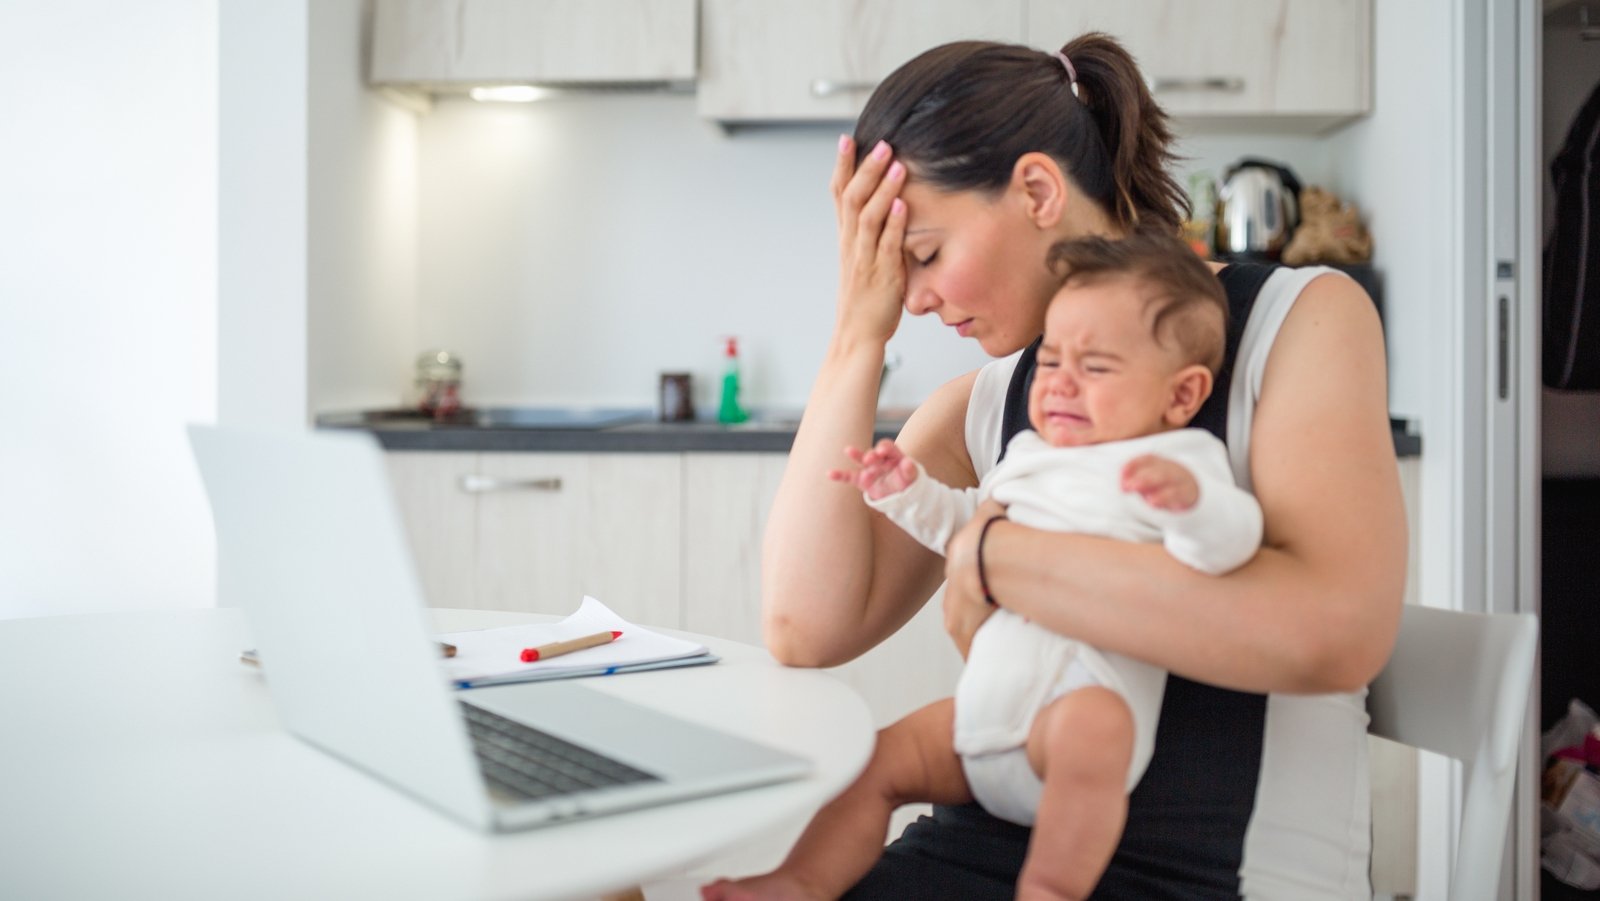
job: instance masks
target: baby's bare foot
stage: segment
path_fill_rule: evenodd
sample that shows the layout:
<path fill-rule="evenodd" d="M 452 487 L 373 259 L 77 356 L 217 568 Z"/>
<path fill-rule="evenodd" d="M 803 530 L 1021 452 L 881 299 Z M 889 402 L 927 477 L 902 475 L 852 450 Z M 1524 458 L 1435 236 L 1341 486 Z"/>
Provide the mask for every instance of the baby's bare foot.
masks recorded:
<path fill-rule="evenodd" d="M 738 880 L 721 879 L 701 887 L 702 901 L 821 901 L 827 896 L 811 889 L 792 876 L 778 872 Z"/>

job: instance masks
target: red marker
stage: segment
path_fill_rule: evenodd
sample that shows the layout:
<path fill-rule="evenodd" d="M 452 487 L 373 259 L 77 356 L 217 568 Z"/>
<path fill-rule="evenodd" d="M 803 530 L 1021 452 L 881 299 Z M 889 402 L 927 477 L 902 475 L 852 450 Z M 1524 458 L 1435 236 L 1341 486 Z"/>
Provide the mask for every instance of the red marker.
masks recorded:
<path fill-rule="evenodd" d="M 551 643 L 522 650 L 520 657 L 522 662 L 529 663 L 552 658 L 564 654 L 609 643 L 622 635 L 622 631 L 606 631 L 574 639 Z"/>

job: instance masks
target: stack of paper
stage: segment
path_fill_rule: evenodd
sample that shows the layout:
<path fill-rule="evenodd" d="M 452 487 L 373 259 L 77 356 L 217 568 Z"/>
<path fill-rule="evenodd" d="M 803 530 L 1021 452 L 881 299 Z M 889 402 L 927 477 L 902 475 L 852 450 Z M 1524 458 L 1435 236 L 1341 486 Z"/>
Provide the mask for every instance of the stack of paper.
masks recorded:
<path fill-rule="evenodd" d="M 711 663 L 718 659 L 704 645 L 660 634 L 626 621 L 597 600 L 586 596 L 577 611 L 561 621 L 442 634 L 439 639 L 456 647 L 455 655 L 440 662 L 457 688 L 465 688 L 537 680 L 618 673 Z M 609 643 L 530 663 L 520 662 L 523 649 L 586 636 L 605 631 L 620 631 L 622 635 Z"/>

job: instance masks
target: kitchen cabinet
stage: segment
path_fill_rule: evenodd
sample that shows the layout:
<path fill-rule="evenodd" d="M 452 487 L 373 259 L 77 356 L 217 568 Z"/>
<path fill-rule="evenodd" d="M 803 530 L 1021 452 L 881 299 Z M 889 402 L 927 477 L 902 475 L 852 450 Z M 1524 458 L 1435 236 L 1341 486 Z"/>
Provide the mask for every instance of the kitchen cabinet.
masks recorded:
<path fill-rule="evenodd" d="M 764 527 L 788 458 L 785 453 L 697 453 L 684 455 L 683 480 L 684 583 L 684 629 L 761 645 L 762 641 L 760 614 L 760 562 Z"/>
<path fill-rule="evenodd" d="M 460 490 L 459 479 L 476 473 L 478 453 L 470 452 L 390 453 L 384 454 L 392 488 L 410 546 L 416 573 L 429 606 L 476 610 L 476 496 Z"/>
<path fill-rule="evenodd" d="M 701 67 L 697 91 L 699 114 L 726 122 L 854 120 L 875 85 L 909 58 L 936 45 L 958 39 L 987 39 L 1011 42 L 1022 40 L 1022 6 L 1016 1 L 992 3 L 963 0 L 701 0 Z"/>
<path fill-rule="evenodd" d="M 681 623 L 680 461 L 677 455 L 635 454 L 429 453 L 387 453 L 389 473 L 425 596 L 431 606 L 563 614 L 575 610 L 583 594 L 594 595 L 626 619 L 674 627 Z"/>
<path fill-rule="evenodd" d="M 369 80 L 373 84 L 417 87 L 434 90 L 503 83 L 582 83 L 688 81 L 696 76 L 696 0 L 378 0 L 374 12 Z"/>
<path fill-rule="evenodd" d="M 595 596 L 624 618 L 643 624 L 681 622 L 681 463 L 674 455 L 482 453 L 479 457 L 476 550 L 477 606 L 482 609 L 519 610 L 566 614 L 574 610 L 583 594 Z"/>
<path fill-rule="evenodd" d="M 702 0 L 699 113 L 724 122 L 854 120 L 877 82 L 913 56 L 940 43 L 964 39 L 999 40 L 1053 50 L 1082 33 L 1101 30 L 1119 38 L 1135 56 L 1158 100 L 1172 116 L 1192 126 L 1271 127 L 1317 131 L 1370 112 L 1372 76 L 1371 0 L 1012 0 L 1008 2 L 883 0 Z"/>
<path fill-rule="evenodd" d="M 1372 60 L 1371 0 L 1154 0 L 1026 0 L 1026 44 L 1053 50 L 1086 31 L 1103 31 L 1119 39 L 1136 58 L 1156 98 L 1167 112 L 1186 121 L 1248 126 L 1270 120 L 1319 130 L 1371 111 Z"/>

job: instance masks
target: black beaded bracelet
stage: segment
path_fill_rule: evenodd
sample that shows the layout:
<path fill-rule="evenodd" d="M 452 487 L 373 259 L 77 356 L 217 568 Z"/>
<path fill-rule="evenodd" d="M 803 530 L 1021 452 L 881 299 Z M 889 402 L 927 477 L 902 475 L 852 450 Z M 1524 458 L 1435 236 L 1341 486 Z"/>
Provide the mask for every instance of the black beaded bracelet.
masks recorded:
<path fill-rule="evenodd" d="M 998 604 L 990 591 L 987 583 L 983 552 L 984 542 L 988 532 L 995 522 L 1006 519 L 1005 515 L 996 515 L 987 520 L 981 528 L 976 550 L 976 559 L 979 582 L 985 600 L 990 606 L 998 608 Z"/>

